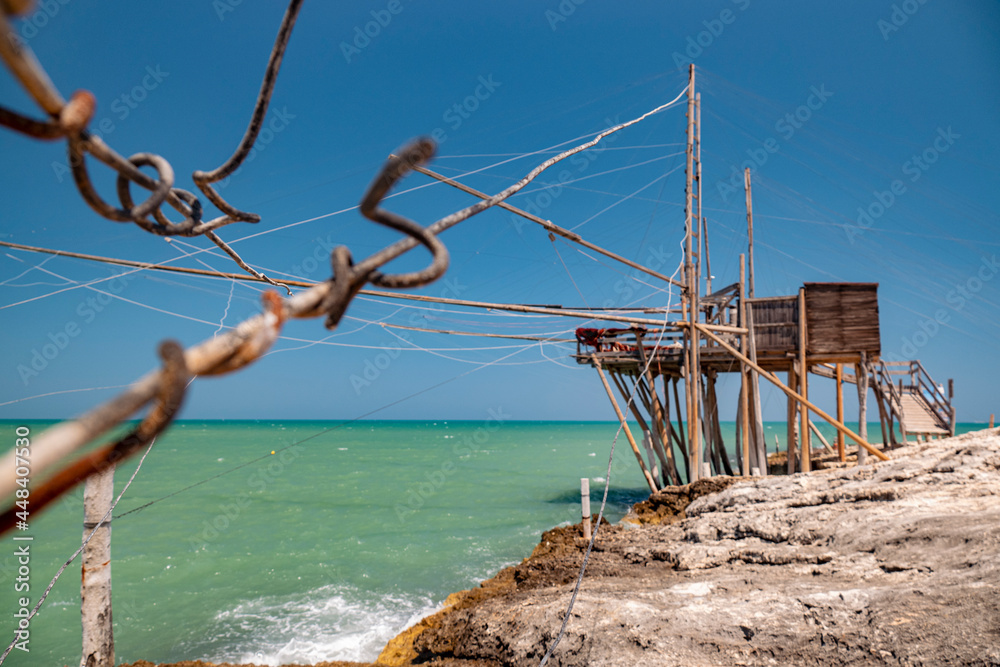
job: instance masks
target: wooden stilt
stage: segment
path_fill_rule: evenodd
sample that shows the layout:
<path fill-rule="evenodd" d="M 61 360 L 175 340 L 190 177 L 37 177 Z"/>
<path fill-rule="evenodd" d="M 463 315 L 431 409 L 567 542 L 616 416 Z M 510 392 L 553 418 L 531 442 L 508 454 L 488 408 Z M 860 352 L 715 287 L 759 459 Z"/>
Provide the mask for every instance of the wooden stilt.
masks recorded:
<path fill-rule="evenodd" d="M 678 444 L 681 449 L 682 456 L 685 467 L 685 477 L 688 483 L 692 481 L 690 466 L 690 458 L 688 454 L 688 444 L 686 437 L 685 425 L 682 418 L 678 388 L 679 378 L 673 378 L 673 392 L 677 414 L 678 436 Z"/>
<path fill-rule="evenodd" d="M 611 402 L 636 458 L 650 488 L 653 493 L 657 493 L 657 487 L 652 477 L 643 460 L 638 446 L 633 436 L 625 418 L 613 394 L 602 367 L 596 356 L 592 357 L 594 366 L 598 372 L 609 399 Z"/>
<path fill-rule="evenodd" d="M 787 402 L 787 435 L 786 442 L 787 464 L 787 474 L 793 474 L 796 470 L 797 449 L 798 441 L 798 428 L 796 404 L 792 397 L 788 395 Z M 789 368 L 787 380 L 789 388 L 793 391 L 797 391 L 798 387 L 798 381 L 797 362 L 793 362 Z"/>
<path fill-rule="evenodd" d="M 721 428 L 716 387 L 717 377 L 716 371 L 710 369 L 706 374 L 706 413 L 711 422 L 712 438 L 709 442 L 713 452 L 713 460 L 717 474 L 725 474 L 733 477 L 734 472 L 726 450 Z"/>
<path fill-rule="evenodd" d="M 655 426 L 653 430 L 654 443 L 657 453 L 661 458 L 661 462 L 665 474 L 676 469 L 672 459 L 672 450 L 668 451 L 669 442 L 666 436 L 662 406 L 655 387 L 655 374 L 648 361 L 644 347 L 642 334 L 636 333 L 637 348 L 642 366 L 646 371 L 645 376 L 648 384 L 649 404 L 648 411 Z"/>
<path fill-rule="evenodd" d="M 112 616 L 111 579 L 111 526 L 109 517 L 106 523 L 102 523 L 83 550 L 81 594 L 82 638 L 82 665 L 89 667 L 115 667 Z M 114 466 L 105 471 L 87 477 L 84 490 L 84 522 L 83 539 L 87 538 L 104 518 L 112 504 L 114 492 Z"/>
<path fill-rule="evenodd" d="M 749 353 L 745 358 L 750 362 L 749 371 L 750 409 L 752 417 L 751 428 L 751 437 L 752 445 L 756 450 L 756 459 L 764 477 L 768 474 L 767 456 L 760 395 L 759 376 L 755 369 L 757 359 L 756 350 L 756 340 L 754 332 L 754 319 L 752 307 L 748 304 L 746 311 L 749 349 Z"/>
<path fill-rule="evenodd" d="M 675 477 L 674 484 L 679 485 L 683 484 L 680 474 L 680 465 L 676 462 L 681 461 L 686 465 L 686 456 L 685 451 L 681 437 L 671 420 L 670 411 L 670 388 L 671 378 L 664 375 L 664 418 L 668 433 L 672 456 L 671 460 L 675 464 L 673 469 Z M 672 449 L 673 445 L 677 447 L 678 455 L 674 456 Z"/>
<path fill-rule="evenodd" d="M 745 168 L 744 176 L 748 232 L 748 286 L 747 288 L 750 299 L 754 298 L 754 286 L 753 223 L 751 181 L 751 175 L 750 168 Z"/>
<path fill-rule="evenodd" d="M 740 434 L 738 447 L 742 454 L 741 461 L 741 471 L 744 476 L 749 476 L 751 467 L 749 421 L 749 369 L 742 363 L 740 369 L 741 386 L 738 423 Z M 746 284 L 745 279 L 746 267 L 745 255 L 741 254 L 739 258 L 739 326 L 749 328 L 747 324 Z M 741 348 L 744 354 L 749 354 L 749 330 L 747 334 L 740 334 Z M 754 456 L 755 467 L 762 467 Z"/>
<path fill-rule="evenodd" d="M 808 424 L 811 432 L 816 435 L 821 442 L 828 453 L 833 454 L 837 453 L 830 445 L 830 444 L 818 429 L 813 421 L 809 420 Z M 838 431 L 838 435 L 843 436 Z"/>
<path fill-rule="evenodd" d="M 658 487 L 665 486 L 662 481 L 660 465 L 653 448 L 653 437 L 650 429 L 643 429 L 643 448 L 646 454 L 647 464 L 653 478 L 656 482 Z"/>
<path fill-rule="evenodd" d="M 859 409 L 859 424 L 858 433 L 862 439 L 867 440 L 867 406 L 868 382 L 867 361 L 866 354 L 862 351 L 859 363 L 855 366 L 856 384 L 858 393 Z M 859 465 L 866 463 L 867 455 L 863 448 L 859 447 L 858 452 L 857 461 Z"/>
<path fill-rule="evenodd" d="M 807 342 L 807 322 L 805 296 L 805 289 L 800 287 L 798 296 L 799 330 L 799 393 L 804 397 L 808 398 L 808 379 Z M 805 403 L 799 402 L 801 446 L 801 470 L 806 473 L 811 471 L 811 436 L 808 426 L 809 418 L 808 409 Z"/>
<path fill-rule="evenodd" d="M 804 397 L 798 394 L 780 381 L 776 376 L 760 367 L 757 363 L 748 359 L 726 341 L 718 336 L 708 328 L 701 325 L 696 325 L 706 337 L 714 341 L 737 359 L 751 366 L 763 377 L 776 386 L 787 395 L 805 404 L 809 409 L 881 460 L 888 461 L 889 457 L 866 441 L 857 434 L 849 429 L 843 424 Z"/>
<path fill-rule="evenodd" d="M 843 363 L 836 363 L 836 414 L 838 421 L 844 422 L 843 382 Z M 846 456 L 844 435 L 838 431 L 836 441 L 839 460 L 842 462 L 846 461 Z"/>
<path fill-rule="evenodd" d="M 876 401 L 879 412 L 883 446 L 887 449 L 890 445 L 888 430 L 892 428 L 891 423 L 891 417 L 888 413 L 886 408 L 883 403 L 883 397 L 881 393 L 876 390 L 875 395 Z"/>
<path fill-rule="evenodd" d="M 630 392 L 627 386 L 627 381 L 622 377 L 614 372 L 608 371 L 611 377 L 630 410 L 644 432 L 652 431 L 654 426 L 647 423 L 645 418 L 636 404 L 635 400 L 629 401 Z M 672 478 L 677 474 L 671 459 L 660 456 L 660 452 L 656 451 L 656 442 L 654 438 L 653 445 L 654 451 L 660 459 L 661 466 L 667 466 L 661 469 L 662 483 L 661 478 L 654 474 L 654 478 L 658 482 L 658 486 L 675 483 Z M 643 384 L 641 380 L 635 384 L 648 414 L 650 410 L 648 396 L 642 396 L 642 390 Z"/>
<path fill-rule="evenodd" d="M 743 388 L 741 388 L 737 404 L 737 409 L 735 423 L 735 444 L 734 451 L 737 459 L 736 463 L 742 476 L 746 476 L 749 471 L 749 461 L 746 460 L 746 452 L 744 452 L 744 440 L 743 435 L 744 431 L 743 422 L 743 411 L 745 407 L 743 397 Z"/>
<path fill-rule="evenodd" d="M 692 63 L 689 68 L 689 83 L 687 93 L 687 130 L 685 228 L 685 284 L 683 296 L 688 324 L 686 331 L 686 349 L 687 357 L 684 369 L 688 428 L 688 455 L 690 459 L 689 469 L 692 481 L 697 480 L 700 473 L 700 412 L 699 399 L 700 395 L 699 330 L 694 326 L 700 318 L 698 294 L 700 282 L 695 262 L 698 258 L 700 241 L 696 226 L 700 227 L 700 220 L 695 213 L 696 119 L 695 67 Z"/>

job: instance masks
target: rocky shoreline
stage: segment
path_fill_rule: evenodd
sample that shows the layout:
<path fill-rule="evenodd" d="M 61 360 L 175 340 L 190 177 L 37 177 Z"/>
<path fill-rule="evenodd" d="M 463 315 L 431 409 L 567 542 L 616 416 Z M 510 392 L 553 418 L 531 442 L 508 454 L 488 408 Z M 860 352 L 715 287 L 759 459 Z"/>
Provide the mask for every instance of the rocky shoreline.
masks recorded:
<path fill-rule="evenodd" d="M 891 462 L 769 478 L 715 478 L 663 491 L 638 504 L 620 525 L 602 525 L 567 631 L 548 664 L 564 667 L 603 665 L 1000 665 L 1000 431 L 993 429 L 929 443 L 914 444 L 893 452 Z M 478 588 L 450 595 L 445 608 L 390 641 L 374 666 L 390 667 L 414 665 L 496 666 L 537 664 L 558 633 L 586 545 L 578 525 L 548 530 L 529 558 L 500 572 Z M 328 662 L 316 667 L 362 667 L 363 663 Z M 175 667 L 207 667 L 208 663 L 184 662 Z M 132 667 L 153 667 L 142 660 Z"/>

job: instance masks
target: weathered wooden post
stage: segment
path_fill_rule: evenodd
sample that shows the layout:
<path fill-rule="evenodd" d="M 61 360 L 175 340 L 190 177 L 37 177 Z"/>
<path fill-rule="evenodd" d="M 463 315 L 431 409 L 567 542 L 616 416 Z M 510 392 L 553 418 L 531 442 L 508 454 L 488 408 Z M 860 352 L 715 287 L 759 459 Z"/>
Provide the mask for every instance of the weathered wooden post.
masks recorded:
<path fill-rule="evenodd" d="M 787 437 L 786 447 L 787 455 L 787 474 L 794 474 L 796 468 L 796 464 L 798 437 L 798 426 L 796 406 L 795 400 L 791 396 L 787 396 Z M 792 361 L 789 366 L 788 375 L 788 387 L 793 391 L 798 391 L 798 374 L 796 361 Z"/>
<path fill-rule="evenodd" d="M 948 379 L 948 398 L 950 409 L 950 435 L 955 436 L 956 420 L 956 411 L 953 402 L 953 398 L 954 388 L 953 379 Z M 992 427 L 993 417 L 991 413 L 991 425 Z"/>
<path fill-rule="evenodd" d="M 839 362 L 836 365 L 836 414 L 837 420 L 843 423 L 844 419 L 843 384 L 843 364 Z M 837 449 L 839 460 L 842 462 L 846 461 L 845 440 L 843 433 L 837 431 Z"/>
<path fill-rule="evenodd" d="M 858 389 L 859 413 L 859 424 L 858 433 L 861 438 L 867 441 L 867 406 L 868 384 L 869 377 L 868 372 L 867 356 L 865 352 L 860 352 L 860 361 L 855 368 L 857 391 Z M 867 452 L 864 448 L 859 446 L 857 456 L 857 461 L 858 465 L 866 464 L 867 456 Z M 883 448 L 887 448 L 890 444 L 884 441 Z"/>
<path fill-rule="evenodd" d="M 739 412 L 740 420 L 739 426 L 741 435 L 740 442 L 736 444 L 742 450 L 742 476 L 749 476 L 753 467 L 759 468 L 761 464 L 753 457 L 758 466 L 753 466 L 750 457 L 749 394 L 749 370 L 745 364 L 741 364 L 740 369 L 741 384 Z M 749 355 L 749 330 L 746 314 L 747 310 L 745 282 L 746 272 L 745 254 L 739 254 L 739 300 L 740 304 L 739 319 L 739 325 L 746 328 L 748 332 L 740 335 L 741 350 L 744 355 Z"/>
<path fill-rule="evenodd" d="M 81 667 L 115 667 L 112 619 L 111 577 L 111 520 L 100 523 L 112 505 L 114 490 L 114 466 L 105 471 L 88 477 L 85 484 L 83 538 L 85 539 L 97 528 L 96 532 L 85 547 L 82 556 L 81 591 L 82 640 L 82 652 Z"/>
<path fill-rule="evenodd" d="M 590 497 L 589 478 L 581 478 L 581 493 L 582 515 L 584 538 L 589 541 L 592 535 Z"/>
<path fill-rule="evenodd" d="M 799 392 L 804 398 L 808 398 L 807 326 L 805 289 L 800 287 L 798 296 L 799 322 L 799 357 L 800 385 Z M 811 472 L 811 435 L 808 426 L 809 419 L 807 406 L 800 401 L 799 406 L 800 428 L 800 450 L 801 464 L 800 468 L 802 472 Z"/>

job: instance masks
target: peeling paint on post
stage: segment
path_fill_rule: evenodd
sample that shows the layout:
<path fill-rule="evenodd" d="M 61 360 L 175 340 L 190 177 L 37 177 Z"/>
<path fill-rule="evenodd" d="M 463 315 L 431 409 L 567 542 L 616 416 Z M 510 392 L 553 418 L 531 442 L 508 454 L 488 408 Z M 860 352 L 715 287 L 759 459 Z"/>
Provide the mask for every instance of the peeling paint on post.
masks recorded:
<path fill-rule="evenodd" d="M 111 579 L 111 529 L 110 520 L 101 526 L 83 550 L 81 582 L 82 647 L 81 667 L 114 667 L 114 646 L 112 620 Z M 114 488 L 113 481 L 114 471 L 113 467 L 104 472 L 87 477 L 84 493 L 84 526 L 83 539 L 87 538 L 111 507 Z"/>

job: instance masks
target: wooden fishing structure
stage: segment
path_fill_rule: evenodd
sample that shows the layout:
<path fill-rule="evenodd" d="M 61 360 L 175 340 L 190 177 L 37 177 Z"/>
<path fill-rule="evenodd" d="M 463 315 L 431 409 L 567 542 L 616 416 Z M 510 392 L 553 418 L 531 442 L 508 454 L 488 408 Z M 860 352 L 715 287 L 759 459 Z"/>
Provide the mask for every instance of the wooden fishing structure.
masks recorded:
<path fill-rule="evenodd" d="M 577 330 L 577 362 L 595 368 L 651 491 L 714 474 L 765 475 L 769 470 L 760 399 L 761 377 L 787 394 L 786 472 L 809 471 L 813 468 L 813 434 L 840 463 L 847 462 L 847 440 L 857 449 L 857 463 L 864 463 L 868 454 L 886 460 L 884 448 L 896 446 L 910 436 L 924 439 L 954 434 L 953 384 L 949 379 L 947 392 L 933 380 L 919 361 L 893 363 L 881 359 L 877 283 L 805 283 L 795 295 L 757 296 L 754 289 L 753 218 L 750 170 L 744 170 L 749 250 L 740 256 L 739 281 L 713 291 L 706 218 L 702 214 L 700 94 L 695 92 L 695 69 L 690 65 L 687 94 L 687 151 L 684 256 L 679 306 L 668 309 L 664 326 Z M 740 390 L 737 408 L 735 462 L 729 458 L 721 427 L 717 383 L 720 373 L 739 373 Z M 810 374 L 836 381 L 836 409 L 831 415 L 809 400 Z M 843 384 L 855 384 L 858 392 L 858 433 L 844 425 Z M 882 447 L 868 443 L 867 425 L 869 388 L 875 397 L 882 431 Z M 814 416 L 832 424 L 837 434 L 835 445 L 829 444 L 812 420 Z M 629 415 L 641 426 L 642 437 L 637 439 L 628 425 Z M 620 408 L 612 383 L 626 403 Z"/>

